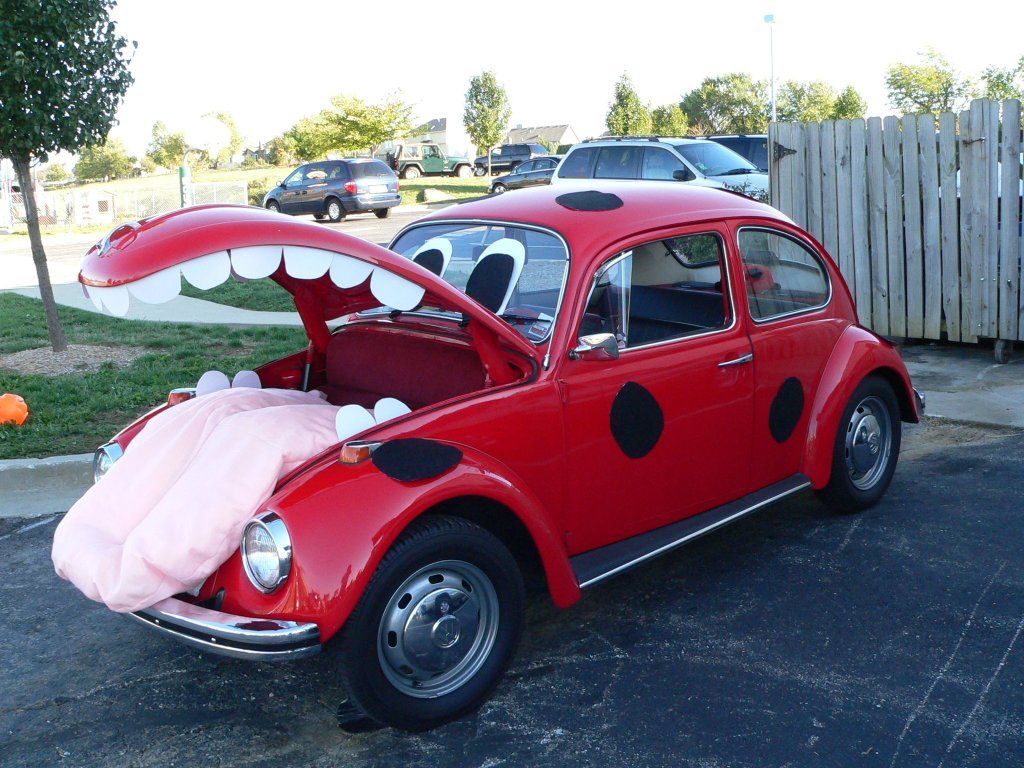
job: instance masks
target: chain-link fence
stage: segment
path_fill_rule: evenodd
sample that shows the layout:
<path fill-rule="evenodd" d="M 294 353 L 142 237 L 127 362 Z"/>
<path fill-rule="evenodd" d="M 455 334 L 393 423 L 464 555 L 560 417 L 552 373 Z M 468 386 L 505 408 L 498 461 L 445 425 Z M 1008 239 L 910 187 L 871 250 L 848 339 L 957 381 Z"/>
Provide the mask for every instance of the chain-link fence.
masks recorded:
<path fill-rule="evenodd" d="M 181 203 L 178 185 L 164 184 L 159 186 L 104 190 L 100 188 L 57 190 L 37 192 L 36 201 L 41 226 L 74 228 L 79 227 L 109 226 L 128 221 L 135 221 L 179 208 Z M 248 201 L 247 183 L 243 181 L 192 183 L 192 198 L 195 205 L 216 203 L 245 205 Z M 22 195 L 18 191 L 4 194 L 0 190 L 0 220 L 7 219 L 16 227 L 25 225 L 25 209 Z"/>

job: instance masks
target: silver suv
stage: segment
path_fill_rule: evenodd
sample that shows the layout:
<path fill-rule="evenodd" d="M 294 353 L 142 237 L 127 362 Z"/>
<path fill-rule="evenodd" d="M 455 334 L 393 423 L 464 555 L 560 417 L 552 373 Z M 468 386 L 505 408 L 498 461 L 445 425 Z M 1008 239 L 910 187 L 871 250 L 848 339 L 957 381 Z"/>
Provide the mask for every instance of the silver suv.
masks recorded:
<path fill-rule="evenodd" d="M 692 182 L 706 186 L 731 189 L 765 201 L 768 196 L 768 176 L 740 155 L 715 142 L 701 139 L 651 137 L 603 137 L 574 145 L 556 170 L 551 183 L 556 184 L 578 179 L 625 179 Z"/>

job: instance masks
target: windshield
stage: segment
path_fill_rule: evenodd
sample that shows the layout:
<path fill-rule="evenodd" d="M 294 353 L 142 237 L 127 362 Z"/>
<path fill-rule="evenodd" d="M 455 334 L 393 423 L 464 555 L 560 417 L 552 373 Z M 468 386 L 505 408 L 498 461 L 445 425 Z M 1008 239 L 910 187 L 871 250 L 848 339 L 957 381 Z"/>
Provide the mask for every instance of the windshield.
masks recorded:
<path fill-rule="evenodd" d="M 677 151 L 700 172 L 706 176 L 716 176 L 742 172 L 757 172 L 756 168 L 747 160 L 733 151 L 719 144 L 710 141 L 676 144 Z"/>
<path fill-rule="evenodd" d="M 442 279 L 463 292 L 475 267 L 488 248 L 504 238 L 516 242 L 507 244 L 508 250 L 523 254 L 522 269 L 499 315 L 527 339 L 539 344 L 549 336 L 559 304 L 568 270 L 568 254 L 563 241 L 552 233 L 515 225 L 496 223 L 440 223 L 415 227 L 402 234 L 390 247 L 394 252 L 428 266 L 416 256 L 430 250 L 436 253 L 450 250 L 450 257 L 441 275 Z M 424 307 L 420 310 L 438 312 L 436 308 Z M 433 243 L 425 248 L 420 248 L 432 240 L 443 241 Z M 494 250 L 506 252 L 499 243 Z M 444 313 L 456 319 L 456 314 Z M 441 267 L 438 263 L 432 271 Z"/>

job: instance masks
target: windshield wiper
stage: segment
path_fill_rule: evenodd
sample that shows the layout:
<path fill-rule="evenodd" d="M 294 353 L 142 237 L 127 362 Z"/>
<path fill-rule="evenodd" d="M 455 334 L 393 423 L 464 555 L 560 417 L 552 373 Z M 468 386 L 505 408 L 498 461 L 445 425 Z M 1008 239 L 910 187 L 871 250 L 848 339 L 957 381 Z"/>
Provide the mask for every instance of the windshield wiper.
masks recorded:
<path fill-rule="evenodd" d="M 722 176 L 758 173 L 758 169 L 754 168 L 736 168 L 712 175 Z"/>
<path fill-rule="evenodd" d="M 544 317 L 517 314 L 513 313 L 504 313 L 499 317 L 513 324 L 522 324 L 542 322 L 550 323 L 550 320 Z"/>

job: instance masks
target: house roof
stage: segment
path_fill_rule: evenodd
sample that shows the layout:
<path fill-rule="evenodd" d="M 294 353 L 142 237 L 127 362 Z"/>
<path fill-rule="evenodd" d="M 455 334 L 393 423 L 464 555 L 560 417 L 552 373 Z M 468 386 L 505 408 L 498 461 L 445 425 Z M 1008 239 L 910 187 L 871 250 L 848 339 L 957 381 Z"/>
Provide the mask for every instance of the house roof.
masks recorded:
<path fill-rule="evenodd" d="M 447 118 L 435 118 L 424 123 L 416 129 L 416 133 L 422 133 L 446 131 L 447 123 Z"/>
<path fill-rule="evenodd" d="M 571 127 L 567 124 L 546 126 L 528 127 L 521 127 L 510 129 L 506 139 L 506 143 L 527 143 L 560 142 L 567 131 L 571 131 Z"/>

